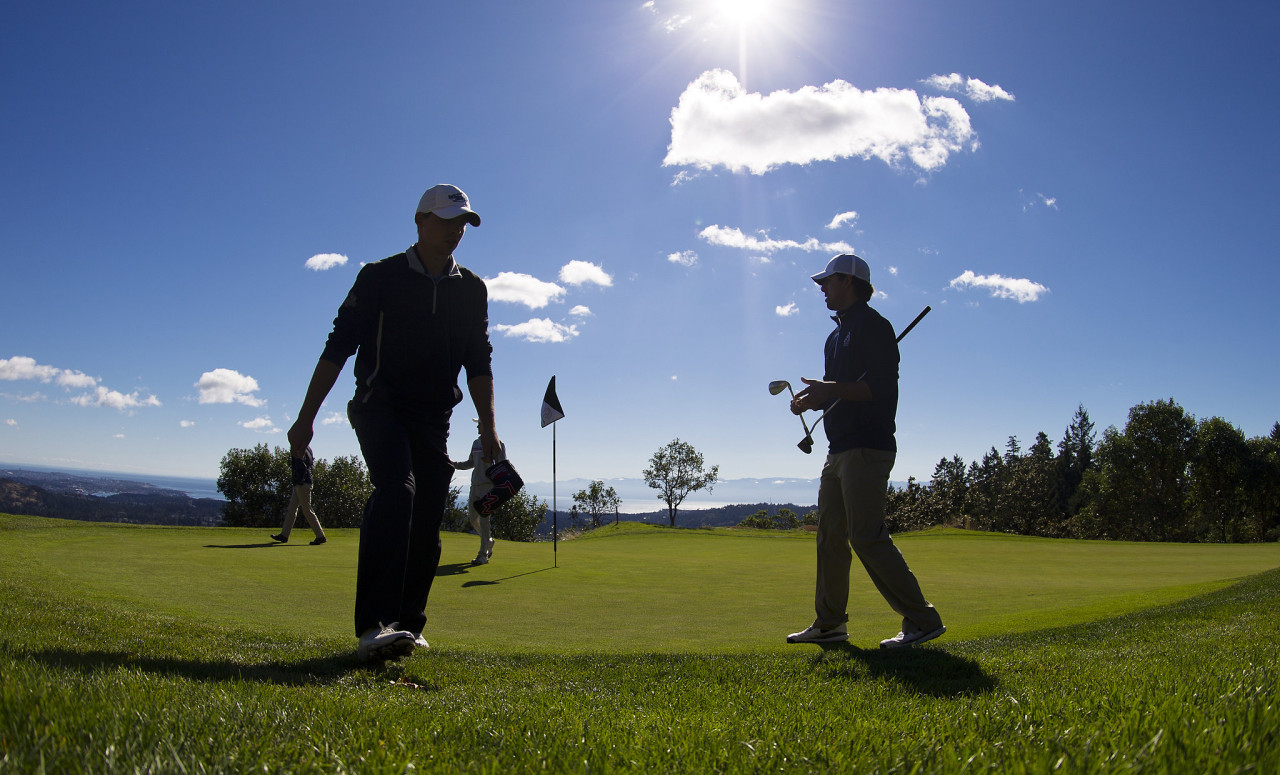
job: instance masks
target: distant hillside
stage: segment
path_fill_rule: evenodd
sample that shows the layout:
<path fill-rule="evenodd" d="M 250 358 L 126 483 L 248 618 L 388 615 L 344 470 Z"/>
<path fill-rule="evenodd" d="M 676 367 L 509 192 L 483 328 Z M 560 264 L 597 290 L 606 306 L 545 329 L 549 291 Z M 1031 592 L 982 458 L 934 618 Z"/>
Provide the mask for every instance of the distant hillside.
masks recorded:
<path fill-rule="evenodd" d="M 735 526 L 745 518 L 763 510 L 775 515 L 782 509 L 789 509 L 799 517 L 817 509 L 816 505 L 800 506 L 793 504 L 754 503 L 754 504 L 738 504 L 706 509 L 679 509 L 676 519 L 676 526 L 684 528 L 719 527 Z M 618 515 L 619 521 L 639 522 L 662 525 L 669 524 L 668 512 L 664 509 L 656 512 L 622 514 Z M 549 537 L 552 531 L 552 515 L 549 510 L 538 533 Z M 558 526 L 562 530 L 571 526 L 569 512 L 559 511 Z M 607 521 L 612 522 L 614 517 L 610 516 Z"/>
<path fill-rule="evenodd" d="M 117 494 L 101 497 L 78 492 L 62 493 L 49 491 L 41 487 L 4 478 L 0 482 L 0 512 L 23 515 L 52 517 L 85 521 L 169 525 L 215 526 L 221 524 L 223 501 L 210 499 L 193 499 L 181 493 L 163 490 L 153 494 L 139 493 Z"/>

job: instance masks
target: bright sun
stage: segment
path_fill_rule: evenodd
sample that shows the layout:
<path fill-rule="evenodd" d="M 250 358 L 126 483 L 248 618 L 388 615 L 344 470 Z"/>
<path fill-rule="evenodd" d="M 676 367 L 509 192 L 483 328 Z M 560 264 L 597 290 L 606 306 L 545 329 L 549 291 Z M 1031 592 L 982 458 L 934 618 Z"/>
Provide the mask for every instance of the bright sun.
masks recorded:
<path fill-rule="evenodd" d="M 775 0 L 713 0 L 713 4 L 717 17 L 744 26 L 756 25 L 766 21 L 777 4 Z"/>

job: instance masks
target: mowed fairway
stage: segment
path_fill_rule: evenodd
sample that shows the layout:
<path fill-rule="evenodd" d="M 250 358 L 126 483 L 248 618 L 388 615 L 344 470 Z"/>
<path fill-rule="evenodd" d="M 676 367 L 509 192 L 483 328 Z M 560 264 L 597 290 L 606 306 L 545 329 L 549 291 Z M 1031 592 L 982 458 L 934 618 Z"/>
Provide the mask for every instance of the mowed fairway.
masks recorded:
<path fill-rule="evenodd" d="M 336 530 L 327 546 L 270 546 L 266 531 L 143 528 L 0 516 L 0 773 L 193 772 L 600 772 L 651 773 L 1254 772 L 1280 772 L 1280 569 L 1280 547 L 1079 543 L 940 531 L 903 536 L 899 543 L 948 621 L 948 635 L 923 647 L 885 652 L 875 644 L 898 625 L 856 568 L 851 644 L 785 646 L 782 636 L 811 619 L 813 536 L 621 526 L 560 545 L 558 568 L 550 568 L 550 545 L 499 545 L 492 566 L 469 568 L 476 538 L 446 535 L 444 568 L 431 602 L 430 649 L 388 663 L 359 663 L 349 623 L 357 536 Z"/>
<path fill-rule="evenodd" d="M 442 566 L 431 596 L 427 637 L 437 646 L 505 651 L 735 653 L 787 649 L 783 636 L 812 621 L 813 534 L 729 530 L 679 530 L 625 523 L 559 544 L 553 568 L 553 545 L 498 543 L 490 566 L 469 566 L 477 544 L 475 536 L 445 533 Z M 308 546 L 309 530 L 296 531 L 290 545 L 273 545 L 267 529 L 173 528 L 96 524 L 0 515 L 0 561 L 5 573 L 72 593 L 73 597 L 210 623 L 287 633 L 353 638 L 351 618 L 358 532 L 332 529 L 326 546 Z M 947 642 L 1077 624 L 1187 598 L 1280 565 L 1280 545 L 1204 545 L 1083 542 L 939 530 L 897 536 L 897 543 L 948 626 Z M 854 561 L 849 608 L 851 643 L 867 647 L 896 632 L 900 624 Z"/>

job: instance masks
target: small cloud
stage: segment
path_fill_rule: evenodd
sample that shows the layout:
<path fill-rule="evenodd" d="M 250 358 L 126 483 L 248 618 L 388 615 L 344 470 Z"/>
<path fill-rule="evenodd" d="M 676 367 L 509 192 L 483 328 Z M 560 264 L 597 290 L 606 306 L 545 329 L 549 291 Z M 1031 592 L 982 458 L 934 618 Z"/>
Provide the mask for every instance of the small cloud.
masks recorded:
<path fill-rule="evenodd" d="M 934 75 L 921 82 L 942 91 L 961 94 L 976 102 L 987 102 L 995 100 L 1010 101 L 1015 101 L 1015 97 L 999 86 L 987 84 L 977 78 L 966 78 L 957 73 L 953 73 L 949 75 Z"/>
<path fill-rule="evenodd" d="M 777 306 L 775 309 L 776 314 L 781 317 L 789 317 L 797 314 L 798 308 L 795 301 L 784 306 Z"/>
<path fill-rule="evenodd" d="M 143 398 L 137 390 L 130 394 L 126 394 L 101 386 L 97 386 L 94 391 L 77 396 L 70 399 L 71 403 L 81 406 L 92 407 L 103 406 L 116 409 L 121 411 L 143 407 L 158 407 L 162 405 L 154 394 Z"/>
<path fill-rule="evenodd" d="M 589 283 L 605 287 L 612 287 L 612 277 L 599 266 L 585 261 L 573 260 L 562 267 L 559 274 L 559 279 L 568 284 L 577 286 Z"/>
<path fill-rule="evenodd" d="M 666 19 L 663 23 L 664 30 L 669 33 L 674 32 L 683 27 L 693 20 L 693 16 L 686 15 L 682 16 L 672 16 Z"/>
<path fill-rule="evenodd" d="M 203 373 L 195 385 L 199 390 L 198 403 L 203 404 L 218 404 L 239 403 L 254 407 L 261 407 L 266 403 L 252 394 L 259 389 L 258 382 L 252 377 L 240 374 L 236 371 L 222 368 Z"/>
<path fill-rule="evenodd" d="M 669 378 L 673 381 L 677 381 L 678 380 L 678 376 L 677 375 L 673 375 Z"/>
<path fill-rule="evenodd" d="M 36 380 L 47 383 L 57 377 L 62 370 L 51 366 L 38 364 L 33 358 L 22 356 L 15 356 L 8 359 L 0 359 L 0 380 L 12 381 L 27 380 Z"/>
<path fill-rule="evenodd" d="M 898 267 L 894 266 L 888 266 L 887 271 L 893 276 L 897 276 L 899 272 Z"/>
<path fill-rule="evenodd" d="M 1057 205 L 1057 198 L 1047 196 L 1042 193 L 1037 193 L 1033 196 L 1027 196 L 1020 189 L 1020 194 L 1023 194 L 1024 202 L 1022 209 L 1023 212 L 1027 212 L 1038 206 L 1042 206 L 1055 210 L 1059 209 Z"/>
<path fill-rule="evenodd" d="M 321 426 L 342 425 L 349 425 L 349 421 L 347 417 L 344 413 L 334 411 L 325 416 L 321 421 Z"/>
<path fill-rule="evenodd" d="M 519 338 L 529 342 L 542 343 L 558 343 L 565 342 L 579 334 L 576 325 L 565 326 L 545 318 L 537 319 L 535 318 L 520 324 L 512 325 L 495 325 L 494 328 L 508 337 Z"/>
<path fill-rule="evenodd" d="M 588 317 L 593 314 L 587 306 L 583 305 L 576 305 L 568 311 L 570 315 L 578 317 Z"/>
<path fill-rule="evenodd" d="M 189 428 L 194 426 L 196 422 L 188 420 L 181 420 L 179 424 L 181 428 Z"/>
<path fill-rule="evenodd" d="M 96 378 L 83 374 L 82 372 L 69 370 L 62 370 L 54 382 L 59 385 L 67 388 L 82 389 L 96 386 L 98 381 Z"/>
<path fill-rule="evenodd" d="M 121 433 L 113 434 L 113 438 L 118 439 L 123 439 L 125 438 L 125 434 Z"/>
<path fill-rule="evenodd" d="M 695 251 L 689 250 L 673 253 L 667 256 L 667 261 L 687 267 L 691 267 L 697 264 L 698 259 L 698 255 Z"/>
<path fill-rule="evenodd" d="M 490 300 L 523 304 L 531 309 L 539 309 L 554 301 L 558 301 L 565 293 L 565 289 L 559 285 L 542 281 L 527 274 L 510 272 L 501 272 L 494 278 L 485 278 Z"/>
<path fill-rule="evenodd" d="M 839 228 L 844 225 L 856 223 L 859 215 L 855 210 L 836 214 L 831 221 L 827 224 L 825 228 L 832 230 Z"/>
<path fill-rule="evenodd" d="M 348 261 L 348 257 L 344 255 L 331 253 L 315 254 L 305 262 L 305 267 L 310 270 L 315 271 L 325 271 L 337 267 L 344 266 Z"/>
<path fill-rule="evenodd" d="M 767 232 L 762 230 L 756 233 L 760 236 L 746 234 L 736 227 L 726 227 L 718 225 L 712 225 L 705 228 L 699 233 L 699 237 L 713 245 L 758 252 L 767 254 L 782 250 L 798 249 L 808 252 L 819 251 L 830 253 L 852 253 L 854 249 L 847 243 L 840 241 L 829 243 L 824 243 L 811 236 L 802 242 L 786 239 L 780 240 L 769 237 Z"/>
<path fill-rule="evenodd" d="M 18 420 L 11 418 L 5 420 L 5 424 L 10 427 L 14 428 L 18 428 Z"/>
<path fill-rule="evenodd" d="M 275 433 L 280 431 L 275 427 L 273 422 L 267 416 L 261 416 L 252 420 L 239 422 L 238 425 L 247 429 L 267 433 Z"/>
<path fill-rule="evenodd" d="M 964 290 L 970 287 L 987 288 L 993 298 L 1012 299 L 1020 303 L 1035 301 L 1050 290 L 1045 286 L 1027 279 L 1007 278 L 998 274 L 986 275 L 977 275 L 969 269 L 951 281 L 949 288 Z"/>

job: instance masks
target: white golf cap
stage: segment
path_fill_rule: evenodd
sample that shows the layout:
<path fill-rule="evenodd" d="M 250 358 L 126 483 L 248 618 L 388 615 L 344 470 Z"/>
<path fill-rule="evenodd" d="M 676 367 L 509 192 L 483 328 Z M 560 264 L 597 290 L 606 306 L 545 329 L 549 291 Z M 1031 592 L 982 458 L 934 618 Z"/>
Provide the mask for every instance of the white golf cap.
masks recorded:
<path fill-rule="evenodd" d="M 480 218 L 478 214 L 471 210 L 468 198 L 462 190 L 450 184 L 437 184 L 426 191 L 419 202 L 416 213 L 433 213 L 441 218 L 451 219 L 465 214 L 469 223 L 474 226 L 480 226 Z"/>
<path fill-rule="evenodd" d="M 831 258 L 823 272 L 811 276 L 814 282 L 821 284 L 822 281 L 835 274 L 841 274 L 850 275 L 865 282 L 870 283 L 870 274 L 869 265 L 861 258 L 853 254 L 841 254 Z"/>

